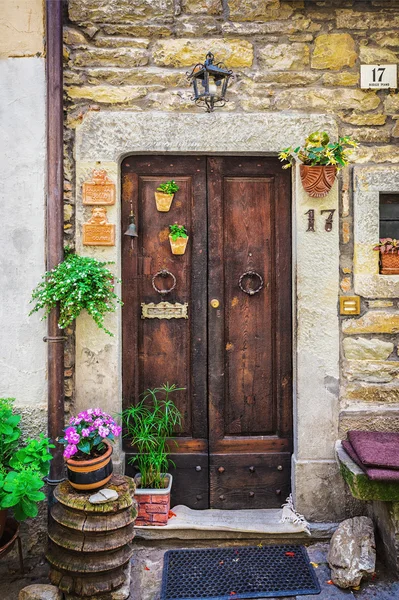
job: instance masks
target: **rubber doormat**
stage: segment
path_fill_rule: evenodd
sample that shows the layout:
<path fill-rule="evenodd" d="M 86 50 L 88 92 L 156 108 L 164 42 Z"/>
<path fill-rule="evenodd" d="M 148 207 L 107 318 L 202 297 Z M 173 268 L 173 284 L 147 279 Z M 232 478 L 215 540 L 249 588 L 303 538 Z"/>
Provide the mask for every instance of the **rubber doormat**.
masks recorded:
<path fill-rule="evenodd" d="M 319 594 L 321 590 L 315 573 L 304 547 L 289 545 L 270 545 L 251 547 L 170 550 L 165 553 L 161 596 L 161 600 L 226 600 L 290 596 L 309 594 Z"/>

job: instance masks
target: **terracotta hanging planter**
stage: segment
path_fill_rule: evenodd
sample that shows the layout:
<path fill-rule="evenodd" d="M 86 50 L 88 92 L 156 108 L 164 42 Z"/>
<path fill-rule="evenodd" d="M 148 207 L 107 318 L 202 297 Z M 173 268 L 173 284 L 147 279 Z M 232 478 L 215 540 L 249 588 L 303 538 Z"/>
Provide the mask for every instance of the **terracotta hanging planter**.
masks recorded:
<path fill-rule="evenodd" d="M 155 192 L 155 197 L 157 210 L 160 212 L 169 212 L 174 196 L 174 194 L 168 194 L 161 192 Z"/>
<path fill-rule="evenodd" d="M 386 252 L 380 253 L 381 269 L 381 274 L 388 275 L 395 275 L 399 274 L 399 253 L 395 252 Z"/>
<path fill-rule="evenodd" d="M 302 164 L 300 167 L 300 174 L 303 187 L 309 196 L 313 198 L 323 198 L 329 193 L 336 178 L 337 173 L 337 169 L 334 165 L 326 166 L 311 166 Z"/>
<path fill-rule="evenodd" d="M 189 237 L 180 237 L 174 240 L 173 240 L 171 235 L 169 235 L 169 238 L 172 254 L 177 255 L 184 255 L 187 245 Z"/>
<path fill-rule="evenodd" d="M 136 485 L 135 498 L 138 504 L 138 515 L 135 524 L 137 526 L 166 526 L 168 521 L 170 506 L 170 498 L 172 483 L 172 475 L 168 474 L 164 476 L 165 487 L 161 489 L 140 488 L 141 482 L 141 474 L 139 473 L 133 478 Z"/>
<path fill-rule="evenodd" d="M 71 486 L 77 490 L 82 491 L 90 491 L 98 489 L 105 486 L 112 477 L 113 467 L 111 456 L 113 451 L 112 445 L 105 438 L 103 442 L 106 446 L 106 451 L 100 456 L 87 460 L 82 461 L 74 460 L 71 458 L 66 460 L 68 480 Z"/>

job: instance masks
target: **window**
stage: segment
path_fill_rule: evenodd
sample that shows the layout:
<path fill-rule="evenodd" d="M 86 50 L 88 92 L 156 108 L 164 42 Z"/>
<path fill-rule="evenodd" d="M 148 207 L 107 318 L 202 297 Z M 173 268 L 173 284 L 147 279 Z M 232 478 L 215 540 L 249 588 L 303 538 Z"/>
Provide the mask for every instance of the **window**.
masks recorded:
<path fill-rule="evenodd" d="M 379 238 L 392 238 L 399 239 L 399 194 L 380 193 L 380 201 Z"/>

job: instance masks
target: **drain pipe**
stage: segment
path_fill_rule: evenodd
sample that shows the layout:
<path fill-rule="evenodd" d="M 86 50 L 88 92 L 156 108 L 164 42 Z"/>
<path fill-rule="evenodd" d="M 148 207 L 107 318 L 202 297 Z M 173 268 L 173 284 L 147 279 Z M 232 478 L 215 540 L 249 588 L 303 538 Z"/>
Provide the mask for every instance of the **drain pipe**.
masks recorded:
<path fill-rule="evenodd" d="M 46 0 L 46 63 L 47 85 L 47 270 L 51 270 L 63 260 L 64 253 L 63 248 L 63 39 L 62 35 L 63 13 L 63 2 L 59 0 Z M 64 336 L 58 326 L 59 314 L 59 307 L 53 308 L 48 318 L 48 334 L 44 339 L 48 345 L 48 435 L 56 446 L 53 452 L 53 459 L 50 464 L 50 472 L 47 482 L 54 486 L 64 479 L 63 447 L 54 441 L 61 433 L 64 425 Z"/>

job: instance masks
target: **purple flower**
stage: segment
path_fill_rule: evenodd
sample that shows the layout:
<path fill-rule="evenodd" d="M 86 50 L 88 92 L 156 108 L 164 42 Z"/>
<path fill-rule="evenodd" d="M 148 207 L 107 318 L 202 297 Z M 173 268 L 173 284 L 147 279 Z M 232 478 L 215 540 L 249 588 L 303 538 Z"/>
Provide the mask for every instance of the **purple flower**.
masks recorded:
<path fill-rule="evenodd" d="M 118 437 L 121 433 L 122 429 L 123 428 L 115 424 L 114 424 L 110 426 L 111 431 L 115 437 Z"/>
<path fill-rule="evenodd" d="M 80 440 L 80 436 L 76 431 L 74 427 L 70 427 L 65 430 L 65 437 L 69 444 L 78 444 Z"/>
<path fill-rule="evenodd" d="M 81 433 L 82 437 L 88 437 L 90 434 L 90 429 L 88 428 L 82 428 Z"/>
<path fill-rule="evenodd" d="M 109 435 L 110 431 L 107 427 L 103 427 L 102 424 L 98 429 L 98 431 L 99 435 L 103 438 L 107 437 Z"/>
<path fill-rule="evenodd" d="M 72 458 L 70 457 L 77 453 L 78 449 L 76 445 L 72 444 L 68 444 L 65 449 L 64 452 L 64 457 L 67 459 Z"/>
<path fill-rule="evenodd" d="M 94 427 L 97 427 L 98 428 L 103 425 L 103 419 L 99 418 L 97 418 L 93 423 Z"/>
<path fill-rule="evenodd" d="M 103 412 L 102 411 L 100 408 L 95 408 L 93 411 L 94 416 L 100 417 L 98 416 L 103 416 Z"/>

